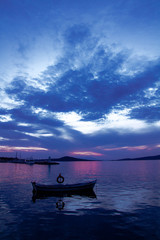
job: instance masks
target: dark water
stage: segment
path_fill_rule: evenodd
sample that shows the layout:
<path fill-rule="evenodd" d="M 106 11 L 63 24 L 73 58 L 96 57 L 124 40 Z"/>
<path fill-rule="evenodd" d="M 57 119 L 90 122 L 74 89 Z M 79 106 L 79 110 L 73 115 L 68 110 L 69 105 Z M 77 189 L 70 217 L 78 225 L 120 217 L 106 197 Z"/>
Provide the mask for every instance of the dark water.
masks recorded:
<path fill-rule="evenodd" d="M 0 239 L 26 240 L 29 239 L 64 239 L 91 239 L 95 240 L 112 239 L 160 239 L 160 160 L 156 161 L 132 161 L 110 162 L 63 162 L 56 166 L 18 164 L 0 163 Z M 65 183 L 71 183 L 80 182 L 91 179 L 97 179 L 97 183 L 95 187 L 96 198 L 84 196 L 74 196 L 61 198 L 55 197 L 42 198 L 32 201 L 32 187 L 30 182 L 34 180 L 43 183 L 55 183 L 57 177 L 60 172 L 65 178 Z M 59 210 L 56 203 L 58 203 Z"/>

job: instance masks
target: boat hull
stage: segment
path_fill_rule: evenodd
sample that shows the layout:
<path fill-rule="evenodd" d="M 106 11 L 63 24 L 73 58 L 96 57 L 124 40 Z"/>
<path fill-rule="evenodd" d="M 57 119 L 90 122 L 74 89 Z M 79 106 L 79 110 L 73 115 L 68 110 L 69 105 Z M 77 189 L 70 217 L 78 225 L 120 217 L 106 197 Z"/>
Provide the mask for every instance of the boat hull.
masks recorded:
<path fill-rule="evenodd" d="M 87 182 L 88 183 L 71 184 L 61 184 L 51 185 L 39 184 L 35 182 L 32 182 L 33 190 L 33 192 L 38 193 L 46 193 L 57 194 L 61 193 L 63 194 L 68 193 L 72 194 L 73 193 L 80 193 L 87 192 L 93 190 L 94 187 L 96 183 L 96 179 L 95 181 Z"/>

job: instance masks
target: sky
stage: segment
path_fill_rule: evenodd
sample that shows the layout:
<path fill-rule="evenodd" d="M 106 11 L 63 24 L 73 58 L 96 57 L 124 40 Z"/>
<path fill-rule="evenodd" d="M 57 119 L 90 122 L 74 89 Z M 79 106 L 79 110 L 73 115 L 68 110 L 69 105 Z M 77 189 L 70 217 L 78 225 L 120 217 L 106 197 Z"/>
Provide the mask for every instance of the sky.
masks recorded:
<path fill-rule="evenodd" d="M 26 158 L 41 158 L 69 156 L 80 158 L 106 160 L 153 155 L 160 154 L 160 37 L 160 0 L 154 0 L 49 0 L 0 0 L 0 117 L 0 156 L 16 156 Z"/>

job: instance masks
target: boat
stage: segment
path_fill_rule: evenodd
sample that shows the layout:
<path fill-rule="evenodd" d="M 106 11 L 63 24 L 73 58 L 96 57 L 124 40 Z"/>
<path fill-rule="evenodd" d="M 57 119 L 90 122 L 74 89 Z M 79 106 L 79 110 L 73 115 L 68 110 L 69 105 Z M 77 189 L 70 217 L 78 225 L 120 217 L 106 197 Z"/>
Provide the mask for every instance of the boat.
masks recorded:
<path fill-rule="evenodd" d="M 34 162 L 36 163 L 34 164 L 45 165 L 58 165 L 59 163 L 54 161 L 50 161 L 46 160 L 47 161 L 43 160 L 38 160 Z"/>
<path fill-rule="evenodd" d="M 27 164 L 32 165 L 36 162 L 35 161 L 31 159 L 32 160 L 26 159 L 25 162 Z"/>
<path fill-rule="evenodd" d="M 40 193 L 55 194 L 81 194 L 86 193 L 92 191 L 95 185 L 97 180 L 93 180 L 95 181 L 83 182 L 85 183 L 69 184 L 63 184 L 61 183 L 53 185 L 41 184 L 35 182 L 31 182 L 33 187 L 33 193 Z"/>

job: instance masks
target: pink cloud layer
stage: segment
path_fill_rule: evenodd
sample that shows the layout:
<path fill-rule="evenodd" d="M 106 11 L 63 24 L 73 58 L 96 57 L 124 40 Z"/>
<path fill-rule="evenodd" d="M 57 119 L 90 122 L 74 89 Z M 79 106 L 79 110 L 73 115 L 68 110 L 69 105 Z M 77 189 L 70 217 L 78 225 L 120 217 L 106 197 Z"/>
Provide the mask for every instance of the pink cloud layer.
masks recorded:
<path fill-rule="evenodd" d="M 91 156 L 101 156 L 104 154 L 90 151 L 74 151 L 76 152 L 71 152 L 72 155 L 78 155 Z"/>

